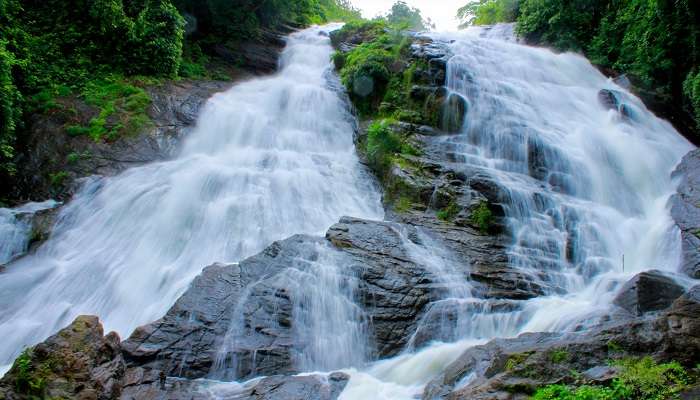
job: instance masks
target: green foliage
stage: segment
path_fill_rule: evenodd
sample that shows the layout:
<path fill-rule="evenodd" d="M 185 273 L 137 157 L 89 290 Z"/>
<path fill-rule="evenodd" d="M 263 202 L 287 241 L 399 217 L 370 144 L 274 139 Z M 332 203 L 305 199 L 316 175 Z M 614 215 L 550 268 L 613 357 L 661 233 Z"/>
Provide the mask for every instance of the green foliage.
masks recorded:
<path fill-rule="evenodd" d="M 13 160 L 15 153 L 14 146 L 16 139 L 15 132 L 20 116 L 20 110 L 19 105 L 21 101 L 21 96 L 12 81 L 11 73 L 14 60 L 14 56 L 5 49 L 4 43 L 0 40 L 0 173 L 14 174 L 15 170 Z"/>
<path fill-rule="evenodd" d="M 532 400 L 662 400 L 675 398 L 687 386 L 690 381 L 689 375 L 680 364 L 674 362 L 662 364 L 656 364 L 650 356 L 639 359 L 626 359 L 616 363 L 621 369 L 619 376 L 608 386 L 588 386 L 570 387 L 563 385 L 551 385 L 538 389 Z"/>
<path fill-rule="evenodd" d="M 567 361 L 570 357 L 568 352 L 565 350 L 555 350 L 550 353 L 550 359 L 553 363 L 558 364 Z"/>
<path fill-rule="evenodd" d="M 175 76 L 178 71 L 182 52 L 184 29 L 184 20 L 169 0 L 148 0 L 145 8 L 134 21 L 130 36 L 131 44 L 129 54 L 129 63 L 126 69 L 130 74 L 160 75 L 167 76 Z"/>
<path fill-rule="evenodd" d="M 684 82 L 683 87 L 684 94 L 688 100 L 690 107 L 690 109 L 694 112 L 695 118 L 698 128 L 700 128 L 700 69 L 694 72 L 690 72 Z"/>
<path fill-rule="evenodd" d="M 90 121 L 87 134 L 96 141 L 104 139 L 112 140 L 122 135 L 127 136 L 136 134 L 145 128 L 151 123 L 146 111 L 151 103 L 150 97 L 144 90 L 121 79 L 112 77 L 108 79 L 90 82 L 81 94 L 86 103 L 98 109 L 98 116 Z"/>
<path fill-rule="evenodd" d="M 676 362 L 658 364 L 650 357 L 645 357 L 640 359 L 627 359 L 617 363 L 622 369 L 619 379 L 630 391 L 630 397 L 648 400 L 660 400 L 672 398 L 684 388 L 689 383 L 689 376 L 682 366 Z"/>
<path fill-rule="evenodd" d="M 493 220 L 493 215 L 488 205 L 488 201 L 482 201 L 472 212 L 470 218 L 470 222 L 474 225 L 479 228 L 482 233 L 487 233 L 491 227 Z"/>
<path fill-rule="evenodd" d="M 579 0 L 574 2 L 566 0 L 521 0 L 519 7 L 519 16 L 517 20 L 517 32 L 531 41 L 543 42 L 563 50 L 576 50 L 584 48 L 596 32 L 596 27 L 600 19 L 601 12 L 608 0 Z"/>
<path fill-rule="evenodd" d="M 531 353 L 520 353 L 516 354 L 513 354 L 509 356 L 506 362 L 505 367 L 506 371 L 513 371 L 515 370 L 528 359 Z M 480 206 L 485 203 L 481 203 Z"/>
<path fill-rule="evenodd" d="M 474 0 L 458 10 L 457 18 L 461 21 L 460 28 L 465 28 L 471 25 L 490 25 L 503 22 L 515 22 L 518 15 L 519 0 Z"/>
<path fill-rule="evenodd" d="M 394 121 L 386 119 L 379 121 L 373 122 L 368 129 L 366 148 L 366 152 L 368 159 L 376 171 L 383 171 L 387 169 L 390 164 L 392 155 L 400 153 L 402 146 L 401 138 L 391 130 L 391 126 Z"/>
<path fill-rule="evenodd" d="M 52 186 L 56 188 L 61 187 L 69 177 L 69 174 L 65 171 L 61 171 L 54 173 L 50 174 L 49 179 Z"/>
<path fill-rule="evenodd" d="M 700 66 L 700 2 L 693 0 L 520 0 L 519 15 L 517 19 L 517 32 L 530 41 L 550 45 L 558 49 L 584 51 L 592 62 L 601 66 L 626 73 L 644 97 L 671 104 L 686 103 L 688 112 L 698 118 L 697 97 L 693 97 L 693 74 Z"/>
<path fill-rule="evenodd" d="M 460 211 L 460 206 L 455 202 L 453 201 L 448 204 L 448 206 L 441 210 L 437 212 L 437 218 L 444 221 L 450 221 L 454 219 L 458 215 Z"/>
<path fill-rule="evenodd" d="M 27 347 L 15 361 L 13 367 L 13 371 L 16 375 L 15 380 L 15 387 L 18 393 L 29 396 L 29 398 L 42 398 L 44 394 L 44 390 L 46 385 L 46 381 L 36 373 L 32 364 L 32 350 Z"/>
<path fill-rule="evenodd" d="M 389 13 L 386 17 L 386 19 L 389 25 L 399 29 L 405 29 L 419 31 L 429 30 L 435 26 L 429 19 L 424 19 L 419 9 L 408 6 L 405 1 L 397 1 L 392 7 Z"/>

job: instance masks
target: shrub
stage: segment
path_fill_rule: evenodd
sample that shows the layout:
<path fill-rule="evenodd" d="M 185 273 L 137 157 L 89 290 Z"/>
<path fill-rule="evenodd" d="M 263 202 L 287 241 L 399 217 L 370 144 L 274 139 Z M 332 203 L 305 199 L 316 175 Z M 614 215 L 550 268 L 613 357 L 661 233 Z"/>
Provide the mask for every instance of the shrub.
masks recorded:
<path fill-rule="evenodd" d="M 700 69 L 694 72 L 690 72 L 684 82 L 683 87 L 684 94 L 688 101 L 690 106 L 690 110 L 694 113 L 695 118 L 698 128 L 700 128 Z"/>
<path fill-rule="evenodd" d="M 5 48 L 4 43 L 0 41 L 0 174 L 6 174 L 11 175 L 15 172 L 14 159 L 15 132 L 21 113 L 20 108 L 21 96 L 13 84 L 11 72 L 14 59 L 13 55 Z"/>
<path fill-rule="evenodd" d="M 391 130 L 391 126 L 395 121 L 388 119 L 374 122 L 369 126 L 368 131 L 366 147 L 366 152 L 368 159 L 376 171 L 385 171 L 388 167 L 391 161 L 391 156 L 401 152 L 402 145 L 401 138 Z"/>
<path fill-rule="evenodd" d="M 482 233 L 487 233 L 490 228 L 492 223 L 493 215 L 488 205 L 488 201 L 482 201 L 472 212 L 470 218 L 470 222 L 474 225 L 479 228 Z"/>
<path fill-rule="evenodd" d="M 127 71 L 133 74 L 175 76 L 178 72 L 181 59 L 184 30 L 184 20 L 175 7 L 166 0 L 149 0 L 145 9 L 141 12 L 136 20 L 131 34 L 132 48 L 130 52 L 130 61 Z"/>
<path fill-rule="evenodd" d="M 689 382 L 689 376 L 680 364 L 674 362 L 662 364 L 656 364 L 650 356 L 639 359 L 628 359 L 614 363 L 622 368 L 618 377 L 614 379 L 610 386 L 589 386 L 569 387 L 562 385 L 551 385 L 538 389 L 532 399 L 536 400 L 662 400 L 676 398 L 677 394 L 683 390 Z"/>
<path fill-rule="evenodd" d="M 438 212 L 437 215 L 438 219 L 445 221 L 450 221 L 454 219 L 460 212 L 460 208 L 457 203 L 453 201 L 448 204 L 448 206 Z"/>
<path fill-rule="evenodd" d="M 470 25 L 490 25 L 502 22 L 514 22 L 518 14 L 518 10 L 519 0 L 472 0 L 469 4 L 459 9 L 457 16 L 461 23 L 460 28 L 464 28 Z"/>

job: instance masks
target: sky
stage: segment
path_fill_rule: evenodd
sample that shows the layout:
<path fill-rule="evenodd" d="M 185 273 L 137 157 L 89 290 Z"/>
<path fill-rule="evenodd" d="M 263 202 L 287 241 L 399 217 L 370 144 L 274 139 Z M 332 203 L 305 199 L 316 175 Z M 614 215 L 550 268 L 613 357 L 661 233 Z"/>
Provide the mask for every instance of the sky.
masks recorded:
<path fill-rule="evenodd" d="M 457 30 L 458 22 L 455 18 L 458 9 L 467 3 L 469 0 L 405 0 L 409 6 L 420 9 L 424 17 L 429 17 L 436 25 L 436 30 Z M 372 18 L 378 15 L 386 14 L 396 0 L 351 0 L 352 4 L 362 11 L 364 17 L 368 18 Z"/>

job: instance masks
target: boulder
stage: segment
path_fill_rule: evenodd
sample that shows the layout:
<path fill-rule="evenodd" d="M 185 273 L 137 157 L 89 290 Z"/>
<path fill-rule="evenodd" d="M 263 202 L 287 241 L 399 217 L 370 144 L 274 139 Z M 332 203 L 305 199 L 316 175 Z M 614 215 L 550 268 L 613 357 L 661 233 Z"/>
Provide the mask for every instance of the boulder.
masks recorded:
<path fill-rule="evenodd" d="M 684 288 L 676 283 L 673 279 L 664 275 L 659 271 L 653 270 L 640 273 L 624 284 L 614 300 L 614 304 L 634 314 L 639 315 L 649 312 L 663 310 L 667 308 L 685 292 Z"/>
<path fill-rule="evenodd" d="M 79 316 L 72 324 L 33 348 L 27 350 L 15 362 L 12 368 L 0 381 L 0 398 L 8 400 L 38 398 L 93 399 L 97 400 L 118 399 L 121 393 L 122 381 L 126 366 L 120 351 L 118 335 L 113 332 L 103 337 L 103 328 L 96 316 Z"/>
<path fill-rule="evenodd" d="M 700 286 L 696 286 L 676 300 L 667 311 L 650 318 L 614 315 L 607 321 L 584 331 L 568 333 L 528 333 L 512 339 L 496 339 L 484 345 L 470 348 L 427 385 L 422 398 L 426 400 L 448 399 L 458 400 L 526 399 L 539 387 L 551 384 L 596 384 L 608 382 L 616 372 L 608 366 L 609 360 L 630 357 L 651 356 L 658 362 L 677 361 L 686 366 L 694 366 L 700 354 Z"/>
<path fill-rule="evenodd" d="M 695 149 L 685 156 L 672 174 L 672 178 L 678 180 L 677 193 L 673 195 L 670 201 L 671 207 L 671 215 L 681 232 L 682 254 L 682 271 L 692 278 L 700 279 L 700 149 Z"/>

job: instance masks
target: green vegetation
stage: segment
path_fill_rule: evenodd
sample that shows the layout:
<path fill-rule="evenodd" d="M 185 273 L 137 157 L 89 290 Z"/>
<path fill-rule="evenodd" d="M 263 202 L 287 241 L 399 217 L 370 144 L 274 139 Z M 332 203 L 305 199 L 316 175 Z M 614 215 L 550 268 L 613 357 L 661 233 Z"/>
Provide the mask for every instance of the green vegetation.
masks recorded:
<path fill-rule="evenodd" d="M 684 94 L 690 103 L 695 115 L 695 119 L 698 126 L 700 126 L 700 68 L 695 71 L 691 71 L 684 82 L 683 86 L 683 90 Z"/>
<path fill-rule="evenodd" d="M 461 22 L 460 28 L 465 28 L 470 25 L 489 25 L 501 22 L 514 22 L 517 17 L 519 0 L 474 0 L 458 10 L 457 16 Z"/>
<path fill-rule="evenodd" d="M 27 347 L 15 361 L 13 368 L 16 372 L 15 387 L 18 393 L 25 395 L 32 399 L 37 398 L 43 398 L 46 381 L 34 371 L 32 364 L 32 350 Z"/>
<path fill-rule="evenodd" d="M 393 158 L 398 155 L 418 155 L 418 150 L 392 130 L 392 126 L 397 121 L 390 119 L 382 119 L 371 124 L 368 129 L 367 139 L 365 148 L 367 157 L 373 169 L 381 174 L 385 173 L 393 162 Z"/>
<path fill-rule="evenodd" d="M 459 15 L 465 25 L 517 21 L 517 33 L 529 41 L 552 46 L 560 50 L 583 51 L 594 64 L 627 74 L 643 98 L 656 102 L 663 102 L 673 109 L 682 103 L 688 115 L 693 115 L 700 130 L 700 80 L 697 75 L 700 64 L 700 2 L 693 0 L 481 0 L 472 2 L 461 9 Z"/>
<path fill-rule="evenodd" d="M 565 350 L 555 350 L 550 353 L 550 359 L 553 363 L 558 364 L 564 362 L 568 360 L 570 356 L 568 352 Z"/>
<path fill-rule="evenodd" d="M 472 211 L 470 218 L 470 222 L 474 225 L 479 228 L 482 233 L 487 233 L 491 227 L 493 220 L 493 215 L 488 205 L 488 201 L 481 201 L 477 207 Z"/>
<path fill-rule="evenodd" d="M 532 353 L 528 352 L 515 354 L 510 355 L 507 360 L 505 366 L 506 371 L 514 371 L 522 364 L 527 360 Z"/>
<path fill-rule="evenodd" d="M 613 363 L 621 368 L 619 375 L 609 386 L 596 386 L 586 385 L 578 386 L 550 385 L 539 389 L 533 396 L 533 400 L 661 400 L 677 398 L 677 396 L 692 380 L 690 376 L 681 365 L 675 362 L 658 364 L 650 357 L 646 357 L 639 359 L 627 359 Z"/>
<path fill-rule="evenodd" d="M 113 140 L 121 136 L 134 134 L 151 124 L 146 112 L 151 101 L 144 88 L 165 79 L 188 78 L 229 79 L 225 66 L 234 61 L 217 59 L 216 45 L 236 50 L 236 43 L 258 39 L 267 30 L 273 30 L 288 25 L 299 26 L 336 20 L 358 20 L 361 14 L 345 0 L 117 0 L 0 0 L 0 180 L 10 179 L 16 172 L 15 161 L 19 153 L 32 151 L 21 147 L 31 114 L 62 112 L 72 116 L 64 128 L 70 136 L 86 135 L 96 140 Z M 83 101 L 95 109 L 95 116 L 86 123 L 80 123 L 74 101 Z"/>
<path fill-rule="evenodd" d="M 428 30 L 434 27 L 430 19 L 424 19 L 421 14 L 420 10 L 410 7 L 403 1 L 397 1 L 392 7 L 386 18 L 389 25 L 402 29 L 406 29 L 418 31 Z"/>
<path fill-rule="evenodd" d="M 146 111 L 151 102 L 150 96 L 141 88 L 120 79 L 108 79 L 98 81 L 91 81 L 80 94 L 87 104 L 98 109 L 98 115 L 91 120 L 88 127 L 69 127 L 69 134 L 86 134 L 96 141 L 105 139 L 113 140 L 122 135 L 133 135 L 141 131 L 151 123 Z"/>
<path fill-rule="evenodd" d="M 437 218 L 444 221 L 452 221 L 459 213 L 461 211 L 459 205 L 453 201 L 448 204 L 448 206 L 441 210 L 437 212 Z"/>

